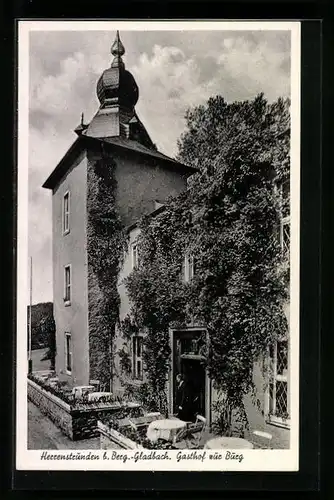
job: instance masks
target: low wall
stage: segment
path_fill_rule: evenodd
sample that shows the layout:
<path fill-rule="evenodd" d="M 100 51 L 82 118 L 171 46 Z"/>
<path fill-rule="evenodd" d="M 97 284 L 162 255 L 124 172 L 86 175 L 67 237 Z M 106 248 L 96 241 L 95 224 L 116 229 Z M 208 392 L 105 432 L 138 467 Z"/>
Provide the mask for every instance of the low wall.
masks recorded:
<path fill-rule="evenodd" d="M 99 436 L 97 425 L 98 420 L 110 417 L 121 409 L 118 404 L 101 405 L 91 408 L 73 408 L 56 396 L 48 392 L 33 381 L 28 379 L 28 399 L 36 405 L 44 415 L 48 417 L 61 429 L 64 434 L 74 441 Z"/>
<path fill-rule="evenodd" d="M 98 421 L 97 428 L 100 435 L 100 449 L 106 450 L 113 449 L 143 449 L 143 447 L 138 444 L 117 431 L 106 426 L 102 422 Z"/>
<path fill-rule="evenodd" d="M 50 418 L 63 432 L 67 436 L 73 439 L 73 434 L 71 410 L 69 405 L 56 396 L 46 391 L 33 381 L 28 379 L 28 387 L 27 389 L 28 399 L 36 405 L 43 414 Z"/>

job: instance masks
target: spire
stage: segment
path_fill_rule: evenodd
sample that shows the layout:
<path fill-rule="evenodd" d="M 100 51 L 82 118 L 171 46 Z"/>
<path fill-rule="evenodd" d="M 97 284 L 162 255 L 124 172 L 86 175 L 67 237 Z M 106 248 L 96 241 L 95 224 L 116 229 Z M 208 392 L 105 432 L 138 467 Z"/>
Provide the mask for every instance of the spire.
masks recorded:
<path fill-rule="evenodd" d="M 100 102 L 101 106 L 106 107 L 120 105 L 130 113 L 132 118 L 135 105 L 138 99 L 138 88 L 133 76 L 130 72 L 126 70 L 122 58 L 125 52 L 125 49 L 120 39 L 119 32 L 118 30 L 116 33 L 115 39 L 111 47 L 111 53 L 114 57 L 110 67 L 103 72 L 97 83 L 97 95 Z"/>
<path fill-rule="evenodd" d="M 125 49 L 120 39 L 119 35 L 119 31 L 117 30 L 115 39 L 111 47 L 111 53 L 114 57 L 114 59 L 112 62 L 111 67 L 119 66 L 124 65 L 122 58 L 125 52 Z"/>
<path fill-rule="evenodd" d="M 84 123 L 84 114 L 82 111 L 81 116 L 80 124 L 75 128 L 77 129 L 74 130 L 77 135 L 80 136 L 88 127 L 89 126 Z"/>
<path fill-rule="evenodd" d="M 128 139 L 135 139 L 144 145 L 150 148 L 153 144 L 148 135 L 146 130 L 136 115 L 135 106 L 138 100 L 139 94 L 139 90 L 133 75 L 125 67 L 121 57 L 125 54 L 125 49 L 120 39 L 118 30 L 111 48 L 111 53 L 114 58 L 110 66 L 104 70 L 97 82 L 96 89 L 98 99 L 100 103 L 100 107 L 88 126 L 88 128 L 83 133 L 88 136 L 101 138 L 106 137 L 120 137 Z"/>

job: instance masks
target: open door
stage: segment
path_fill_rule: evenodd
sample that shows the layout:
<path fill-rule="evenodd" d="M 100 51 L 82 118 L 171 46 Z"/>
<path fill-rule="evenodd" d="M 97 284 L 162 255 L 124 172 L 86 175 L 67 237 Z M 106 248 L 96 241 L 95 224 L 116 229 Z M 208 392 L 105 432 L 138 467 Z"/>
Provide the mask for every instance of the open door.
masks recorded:
<path fill-rule="evenodd" d="M 201 352 L 201 347 L 205 341 L 205 334 L 200 330 L 186 330 L 182 331 L 175 331 L 173 337 L 173 374 L 172 378 L 173 388 L 173 413 L 178 414 L 178 408 L 176 403 L 177 397 L 176 398 L 177 385 L 176 378 L 178 374 L 181 374 L 185 382 L 188 398 L 188 410 L 189 416 L 188 420 L 195 421 L 197 413 L 205 417 L 206 413 L 206 380 L 207 377 L 204 363 L 205 359 Z"/>

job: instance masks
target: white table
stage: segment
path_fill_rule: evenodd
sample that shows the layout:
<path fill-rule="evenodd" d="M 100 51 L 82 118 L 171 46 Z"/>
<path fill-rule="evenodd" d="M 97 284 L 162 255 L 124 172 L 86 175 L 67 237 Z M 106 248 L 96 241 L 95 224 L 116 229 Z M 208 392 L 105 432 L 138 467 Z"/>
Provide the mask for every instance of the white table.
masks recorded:
<path fill-rule="evenodd" d="M 147 430 L 147 437 L 150 441 L 154 442 L 159 439 L 163 439 L 167 441 L 171 441 L 171 442 L 175 441 L 177 433 L 182 429 L 186 427 L 187 423 L 181 420 L 177 419 L 164 419 L 162 420 L 156 420 L 150 423 Z"/>
<path fill-rule="evenodd" d="M 109 392 L 90 392 L 88 395 L 88 400 L 91 401 L 99 401 L 100 399 L 107 398 L 111 399 L 113 395 L 113 393 Z"/>
<path fill-rule="evenodd" d="M 252 443 L 244 439 L 235 437 L 218 437 L 210 440 L 205 444 L 205 449 L 215 449 L 219 450 L 224 449 L 230 450 L 239 449 L 253 449 L 254 447 Z"/>

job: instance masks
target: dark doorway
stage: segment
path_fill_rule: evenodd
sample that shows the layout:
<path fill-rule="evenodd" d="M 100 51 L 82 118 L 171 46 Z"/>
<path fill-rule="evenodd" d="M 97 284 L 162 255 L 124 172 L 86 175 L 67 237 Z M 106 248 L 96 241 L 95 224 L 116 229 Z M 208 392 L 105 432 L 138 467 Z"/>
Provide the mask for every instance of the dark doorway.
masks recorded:
<path fill-rule="evenodd" d="M 179 412 L 178 404 L 179 398 L 178 388 L 179 384 L 177 380 L 178 375 L 182 376 L 184 383 L 184 391 L 186 394 L 186 416 L 185 420 L 195 421 L 197 413 L 205 417 L 206 401 L 205 381 L 206 383 L 205 359 L 201 352 L 202 347 L 205 342 L 205 333 L 200 330 L 186 331 L 174 332 L 173 378 L 173 413 L 177 415 Z"/>
<path fill-rule="evenodd" d="M 199 360 L 185 359 L 181 359 L 182 372 L 185 378 L 185 382 L 188 386 L 190 411 L 191 416 L 190 420 L 194 420 L 197 414 L 205 416 L 205 370 L 203 364 Z"/>

